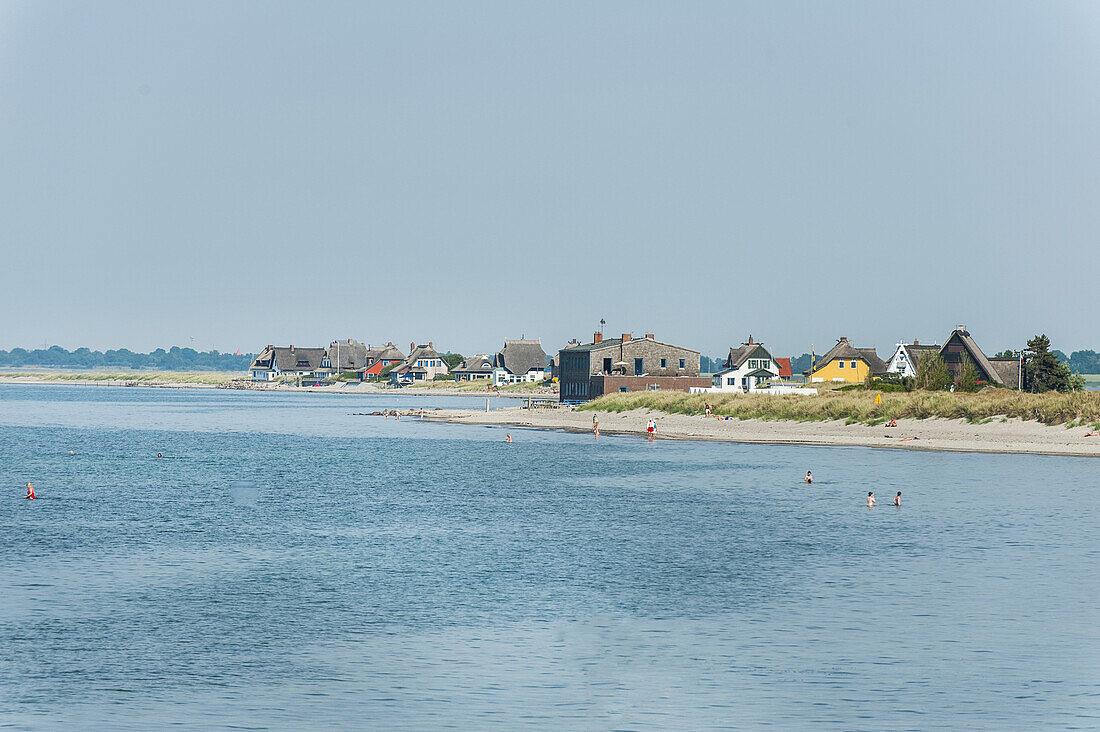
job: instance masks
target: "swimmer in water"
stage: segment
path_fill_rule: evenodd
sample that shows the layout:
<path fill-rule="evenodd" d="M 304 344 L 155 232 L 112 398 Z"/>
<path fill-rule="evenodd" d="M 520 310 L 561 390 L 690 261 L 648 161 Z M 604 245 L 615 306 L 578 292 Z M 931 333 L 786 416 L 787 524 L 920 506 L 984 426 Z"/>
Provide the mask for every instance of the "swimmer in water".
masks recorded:
<path fill-rule="evenodd" d="M 76 453 L 72 450 L 70 450 L 69 453 L 69 455 L 73 455 Z"/>
<path fill-rule="evenodd" d="M 163 456 L 162 454 L 158 452 L 157 454 L 157 458 L 162 458 Z"/>
<path fill-rule="evenodd" d="M 811 471 L 807 471 L 807 473 L 804 479 L 804 482 L 808 484 L 812 484 L 814 481 L 814 479 Z"/>
<path fill-rule="evenodd" d="M 512 443 L 512 437 L 509 432 L 506 435 L 506 442 L 508 443 Z"/>
<path fill-rule="evenodd" d="M 26 485 L 27 492 L 24 498 L 32 500 L 36 499 L 35 493 L 32 484 L 28 482 Z"/>
<path fill-rule="evenodd" d="M 899 490 L 893 500 L 893 505 L 899 507 L 900 507 L 901 503 L 901 493 Z"/>
<path fill-rule="evenodd" d="M 875 504 L 876 500 L 873 492 L 869 492 L 867 498 L 867 504 L 868 508 L 872 508 Z"/>

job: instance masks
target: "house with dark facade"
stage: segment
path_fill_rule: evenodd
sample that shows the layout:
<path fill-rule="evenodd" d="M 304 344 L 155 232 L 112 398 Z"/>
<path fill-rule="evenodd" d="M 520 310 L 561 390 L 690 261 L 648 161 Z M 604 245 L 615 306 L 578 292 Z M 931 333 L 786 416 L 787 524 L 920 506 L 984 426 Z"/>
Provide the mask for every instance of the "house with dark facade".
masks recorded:
<path fill-rule="evenodd" d="M 662 390 L 689 391 L 693 387 L 709 387 L 711 382 L 710 378 L 700 377 L 700 355 L 697 351 L 657 341 L 652 333 L 640 338 L 633 338 L 630 333 L 623 333 L 620 339 L 604 339 L 602 333 L 596 332 L 591 343 L 568 346 L 558 352 L 559 388 L 561 402 L 584 402 L 606 393 Z"/>
<path fill-rule="evenodd" d="M 253 381 L 275 381 L 284 378 L 294 379 L 316 375 L 326 354 L 326 348 L 297 348 L 293 345 L 286 347 L 276 347 L 269 344 L 261 352 L 249 367 L 250 376 Z"/>
<path fill-rule="evenodd" d="M 1018 388 L 1021 375 L 1019 358 L 1014 357 L 990 358 L 986 356 L 963 325 L 958 325 L 945 342 L 939 353 L 953 377 L 957 378 L 962 372 L 966 358 L 970 359 L 978 373 L 978 381 L 1000 386 Z"/>

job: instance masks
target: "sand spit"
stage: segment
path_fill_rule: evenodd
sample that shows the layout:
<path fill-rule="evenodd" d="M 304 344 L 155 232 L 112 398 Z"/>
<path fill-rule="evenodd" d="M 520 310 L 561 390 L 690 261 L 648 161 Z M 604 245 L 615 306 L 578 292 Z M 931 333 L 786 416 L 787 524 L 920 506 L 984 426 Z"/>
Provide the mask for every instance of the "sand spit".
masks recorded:
<path fill-rule="evenodd" d="M 860 446 L 915 450 L 999 453 L 1100 457 L 1100 436 L 1084 437 L 1092 428 L 1055 426 L 1016 419 L 998 420 L 979 425 L 960 420 L 930 419 L 922 420 L 904 419 L 894 428 L 858 424 L 846 425 L 844 421 L 810 422 L 739 420 L 635 410 L 623 413 L 599 413 L 601 434 L 624 434 L 644 436 L 646 421 L 652 417 L 658 421 L 658 438 L 769 444 L 788 444 L 822 446 Z M 424 419 L 460 424 L 509 426 L 591 433 L 593 412 L 559 408 L 525 409 L 521 407 L 509 407 L 488 412 L 476 410 L 440 410 L 429 413 Z"/>

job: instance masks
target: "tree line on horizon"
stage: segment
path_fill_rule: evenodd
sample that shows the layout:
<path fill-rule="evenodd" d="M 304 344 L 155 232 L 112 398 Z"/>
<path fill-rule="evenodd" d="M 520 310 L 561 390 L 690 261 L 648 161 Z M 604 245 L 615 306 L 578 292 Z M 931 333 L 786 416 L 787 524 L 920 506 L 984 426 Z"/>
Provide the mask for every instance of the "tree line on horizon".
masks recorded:
<path fill-rule="evenodd" d="M 253 354 L 237 354 L 222 353 L 216 350 L 201 352 L 191 348 L 172 347 L 168 349 L 160 348 L 148 353 L 134 352 L 126 348 L 102 351 L 80 348 L 70 351 L 59 346 L 53 346 L 47 349 L 33 349 L 14 348 L 9 351 L 0 350 L 0 367 L 44 367 L 90 369 L 147 369 L 171 371 L 224 371 L 231 372 L 247 370 L 254 358 Z"/>

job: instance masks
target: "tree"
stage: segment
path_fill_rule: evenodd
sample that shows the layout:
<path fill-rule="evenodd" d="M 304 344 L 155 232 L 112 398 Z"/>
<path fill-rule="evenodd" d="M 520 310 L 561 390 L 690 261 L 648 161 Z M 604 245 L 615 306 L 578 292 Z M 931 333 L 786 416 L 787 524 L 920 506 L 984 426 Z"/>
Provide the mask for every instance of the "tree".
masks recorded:
<path fill-rule="evenodd" d="M 447 365 L 449 369 L 453 369 L 460 365 L 465 359 L 463 355 L 456 353 L 448 353 L 443 355 L 443 359 Z"/>
<path fill-rule="evenodd" d="M 916 367 L 915 388 L 933 391 L 945 390 L 950 386 L 953 380 L 946 363 L 938 352 L 922 355 L 917 362 Z"/>
<path fill-rule="evenodd" d="M 1060 361 L 1050 348 L 1050 339 L 1044 334 L 1040 334 L 1027 341 L 1027 348 L 1025 352 L 1025 390 L 1035 393 L 1050 391 L 1068 392 L 1072 388 L 1070 367 Z"/>
<path fill-rule="evenodd" d="M 973 360 L 968 353 L 963 352 L 959 374 L 954 381 L 956 389 L 960 391 L 971 392 L 977 391 L 979 378 L 979 373 Z"/>

